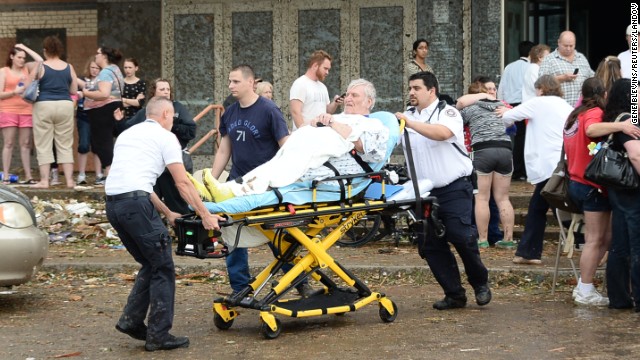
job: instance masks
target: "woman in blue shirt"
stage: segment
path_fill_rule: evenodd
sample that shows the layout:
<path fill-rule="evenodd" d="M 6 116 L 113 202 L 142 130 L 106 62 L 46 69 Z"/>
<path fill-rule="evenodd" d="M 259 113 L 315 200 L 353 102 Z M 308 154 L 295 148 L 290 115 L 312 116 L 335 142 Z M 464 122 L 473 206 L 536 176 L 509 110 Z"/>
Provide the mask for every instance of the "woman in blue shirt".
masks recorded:
<path fill-rule="evenodd" d="M 40 173 L 40 181 L 32 186 L 36 188 L 49 188 L 49 173 L 51 164 L 57 161 L 63 167 L 67 188 L 74 188 L 73 172 L 74 110 L 74 105 L 71 96 L 76 95 L 77 87 L 76 74 L 73 66 L 64 61 L 60 57 L 64 51 L 63 43 L 56 36 L 47 36 L 43 42 L 45 60 L 42 66 L 35 67 L 31 74 L 29 79 L 39 78 L 39 93 L 33 108 L 33 133 Z M 54 158 L 53 145 L 55 141 L 56 156 Z"/>

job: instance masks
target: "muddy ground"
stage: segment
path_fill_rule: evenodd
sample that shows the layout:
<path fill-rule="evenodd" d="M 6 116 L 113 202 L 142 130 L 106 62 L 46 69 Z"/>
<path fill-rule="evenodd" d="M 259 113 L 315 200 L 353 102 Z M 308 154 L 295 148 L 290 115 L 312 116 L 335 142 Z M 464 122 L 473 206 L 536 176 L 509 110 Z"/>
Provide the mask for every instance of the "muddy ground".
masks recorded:
<path fill-rule="evenodd" d="M 0 287 L 0 360 L 51 359 L 61 358 L 78 359 L 332 359 L 640 359 L 640 344 L 638 337 L 640 313 L 578 307 L 571 302 L 570 292 L 575 283 L 566 258 L 561 261 L 563 272 L 558 291 L 552 297 L 550 287 L 558 236 L 546 243 L 542 266 L 513 265 L 513 250 L 481 249 L 483 260 L 490 270 L 494 299 L 488 306 L 480 307 L 471 302 L 468 308 L 443 312 L 432 309 L 431 304 L 442 297 L 442 293 L 413 247 L 374 243 L 361 248 L 333 248 L 332 255 L 368 282 L 372 290 L 385 292 L 399 307 L 398 318 L 392 323 L 382 323 L 375 303 L 343 316 L 330 315 L 305 319 L 296 319 L 279 316 L 284 330 L 275 340 L 265 340 L 261 334 L 258 311 L 239 309 L 240 315 L 229 330 L 221 331 L 213 326 L 212 299 L 229 290 L 223 262 L 180 257 L 175 258 L 179 273 L 173 334 L 190 336 L 190 348 L 149 353 L 144 351 L 144 344 L 116 331 L 114 327 L 132 285 L 136 265 L 105 224 L 101 204 L 88 203 L 97 211 L 82 215 L 71 215 L 61 210 L 69 202 L 47 203 L 34 201 L 37 209 L 42 209 L 44 226 L 52 236 L 52 245 L 43 269 L 32 282 L 9 290 Z M 261 269 L 273 258 L 266 246 L 249 250 L 252 269 Z"/>
<path fill-rule="evenodd" d="M 330 315 L 305 319 L 296 319 L 279 316 L 284 330 L 275 340 L 266 340 L 261 336 L 258 312 L 240 308 L 240 315 L 228 331 L 217 330 L 212 323 L 211 301 L 220 292 L 228 291 L 228 285 L 219 277 L 206 274 L 187 274 L 180 279 L 177 288 L 174 334 L 190 336 L 190 348 L 149 353 L 144 351 L 143 342 L 134 340 L 116 331 L 114 327 L 132 284 L 133 274 L 99 272 L 78 274 L 69 271 L 60 273 L 42 273 L 34 282 L 0 293 L 0 359 L 50 359 L 55 358 L 88 359 L 335 359 L 343 358 L 408 359 L 640 359 L 640 344 L 637 336 L 640 314 L 626 311 L 577 307 L 570 302 L 570 295 L 565 291 L 551 297 L 549 289 L 508 285 L 493 287 L 494 299 L 487 307 L 479 307 L 473 303 L 464 309 L 443 312 L 432 309 L 431 303 L 441 297 L 441 289 L 431 281 L 417 282 L 368 280 L 372 289 L 385 292 L 398 306 L 399 312 L 395 323 L 382 323 L 375 303 L 345 316 Z"/>

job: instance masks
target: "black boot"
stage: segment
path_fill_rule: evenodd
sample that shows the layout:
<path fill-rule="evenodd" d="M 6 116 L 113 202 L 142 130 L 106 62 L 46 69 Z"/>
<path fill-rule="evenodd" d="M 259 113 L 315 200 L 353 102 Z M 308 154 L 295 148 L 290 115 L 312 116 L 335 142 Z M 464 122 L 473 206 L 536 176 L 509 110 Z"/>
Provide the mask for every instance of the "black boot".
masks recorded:
<path fill-rule="evenodd" d="M 445 310 L 458 308 L 462 308 L 466 306 L 467 300 L 466 296 L 461 296 L 463 297 L 456 298 L 445 296 L 443 300 L 438 301 L 433 304 L 433 308 L 439 310 Z"/>

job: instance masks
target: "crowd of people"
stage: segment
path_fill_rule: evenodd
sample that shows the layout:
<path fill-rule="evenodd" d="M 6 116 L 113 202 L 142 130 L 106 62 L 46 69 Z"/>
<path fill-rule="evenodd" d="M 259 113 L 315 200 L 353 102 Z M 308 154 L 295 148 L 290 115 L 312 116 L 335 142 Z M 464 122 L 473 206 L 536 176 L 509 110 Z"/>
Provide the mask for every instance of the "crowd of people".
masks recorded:
<path fill-rule="evenodd" d="M 584 179 L 584 171 L 591 158 L 587 145 L 613 133 L 614 146 L 627 152 L 636 172 L 640 172 L 640 129 L 625 116 L 631 108 L 626 54 L 604 58 L 594 73 L 584 55 L 575 50 L 576 37 L 571 31 L 561 32 L 555 49 L 526 41 L 519 45 L 520 58 L 506 67 L 499 85 L 486 76 L 477 76 L 454 106 L 441 99 L 437 77 L 426 61 L 430 43 L 424 39 L 416 39 L 406 70 L 408 107 L 394 114 L 405 122 L 410 143 L 402 141 L 403 150 L 413 154 L 413 163 L 406 164 L 419 180 L 429 178 L 440 205 L 439 215 L 447 230 L 443 238 L 431 233 L 418 233 L 419 255 L 425 259 L 445 295 L 432 305 L 437 311 L 465 307 L 468 300 L 452 248 L 459 254 L 478 306 L 488 305 L 492 297 L 487 273 L 478 249 L 493 246 L 515 249 L 514 264 L 541 265 L 547 214 L 550 206 L 540 193 L 551 176 L 563 149 L 567 158 L 571 197 L 585 215 L 585 246 L 580 259 L 580 278 L 572 296 L 577 304 L 640 309 L 640 190 L 606 188 Z M 144 342 L 149 351 L 189 346 L 188 338 L 171 336 L 175 282 L 169 236 L 154 207 L 172 224 L 177 217 L 195 208 L 206 229 L 219 229 L 221 217 L 209 214 L 187 172 L 193 172 L 186 146 L 195 136 L 196 125 L 185 106 L 174 99 L 169 80 L 155 79 L 146 95 L 146 82 L 137 77 L 138 63 L 133 57 L 124 60 L 124 74 L 118 66 L 123 56 L 117 49 L 100 46 L 79 77 L 71 65 L 62 60 L 62 43 L 55 36 L 44 39 L 44 58 L 19 43 L 11 52 L 0 74 L 0 125 L 3 131 L 3 173 L 8 175 L 14 139 L 18 135 L 26 180 L 38 188 L 48 188 L 51 163 L 61 164 L 67 187 L 73 188 L 73 119 L 77 116 L 79 165 L 78 185 L 86 183 L 86 161 L 91 150 L 98 184 L 104 184 L 107 197 L 107 214 L 129 252 L 142 267 L 116 329 Z M 230 97 L 220 122 L 220 144 L 206 176 L 214 181 L 214 202 L 255 193 L 307 179 L 361 171 L 363 166 L 348 153 L 353 150 L 367 161 L 381 161 L 388 142 L 378 120 L 368 117 L 376 102 L 375 85 L 364 79 L 353 80 L 344 93 L 330 97 L 324 81 L 330 73 L 332 57 L 321 49 L 309 55 L 306 72 L 292 83 L 289 94 L 291 130 L 280 108 L 273 101 L 273 84 L 258 78 L 249 64 L 236 65 L 228 74 Z M 525 179 L 534 185 L 521 240 L 514 239 L 514 211 L 508 195 L 512 179 Z M 245 296 L 250 280 L 247 249 L 240 247 L 225 258 L 233 295 Z M 319 166 L 310 160 L 287 178 L 277 177 L 266 164 L 289 164 L 304 156 L 328 158 Z M 595 271 L 608 250 L 607 298 L 594 287 Z M 336 145 L 324 154 L 304 152 L 304 146 L 321 135 Z M 36 78 L 40 80 L 40 94 L 32 107 L 19 97 L 27 85 Z M 28 167 L 32 128 L 41 180 L 35 183 Z M 301 296 L 310 296 L 315 291 L 305 278 L 296 288 Z M 231 162 L 228 184 L 216 182 Z M 26 54 L 36 60 L 27 63 Z"/>
<path fill-rule="evenodd" d="M 63 169 L 66 188 L 87 184 L 86 169 L 89 153 L 94 152 L 93 162 L 96 179 L 95 185 L 104 185 L 113 156 L 113 135 L 119 135 L 115 131 L 114 110 L 123 107 L 130 118 L 144 105 L 146 86 L 144 81 L 135 76 L 138 66 L 136 59 L 129 58 L 124 61 L 125 78 L 118 65 L 123 55 L 115 48 L 99 47 L 96 55 L 89 58 L 83 71 L 77 73 L 73 66 L 65 61 L 65 50 L 63 44 L 57 36 L 48 36 L 43 41 L 43 57 L 23 44 L 18 44 L 9 52 L 5 67 L 0 73 L 0 122 L 3 134 L 3 174 L 10 174 L 11 160 L 16 134 L 18 134 L 24 179 L 19 183 L 38 188 L 47 188 L 58 183 L 58 164 Z M 26 101 L 21 96 L 33 81 L 38 81 L 38 93 L 33 104 Z M 32 176 L 30 155 L 33 143 L 35 147 L 40 178 L 37 182 Z M 74 134 L 77 126 L 78 177 L 74 180 Z M 9 184 L 8 176 L 3 177 L 3 183 Z M 27 62 L 27 54 L 33 60 Z"/>
<path fill-rule="evenodd" d="M 607 56 L 599 64 L 594 73 L 584 55 L 575 50 L 576 37 L 571 31 L 564 31 L 558 38 L 557 48 L 551 52 L 548 46 L 521 42 L 521 58 L 505 68 L 498 90 L 498 98 L 510 104 L 512 108 L 500 106 L 493 111 L 507 126 L 515 122 L 525 123 L 523 157 L 527 180 L 535 186 L 529 205 L 524 231 L 518 243 L 513 262 L 517 264 L 536 265 L 541 264 L 546 217 L 550 206 L 541 193 L 554 170 L 564 146 L 570 181 L 568 189 L 570 197 L 584 215 L 585 229 L 585 242 L 580 259 L 580 277 L 572 295 L 575 303 L 581 305 L 608 306 L 612 308 L 634 308 L 640 312 L 640 268 L 637 261 L 640 245 L 635 237 L 639 230 L 632 222 L 638 220 L 639 202 L 633 205 L 625 200 L 637 198 L 639 190 L 623 190 L 601 186 L 585 179 L 584 172 L 592 157 L 590 144 L 602 141 L 604 137 L 613 134 L 614 146 L 626 151 L 636 172 L 640 172 L 638 144 L 640 129 L 623 115 L 631 111 L 630 83 L 622 70 L 626 52 L 620 53 L 621 57 Z M 594 282 L 597 266 L 606 260 L 607 297 L 597 291 Z M 486 222 L 485 208 L 476 214 L 480 229 Z M 479 106 L 485 98 L 495 99 L 487 94 L 470 98 Z M 514 168 L 519 160 L 516 151 L 518 143 L 516 134 L 513 151 Z M 628 26 L 626 35 L 629 47 L 632 27 Z M 526 46 L 530 49 L 528 59 L 522 55 Z M 514 75 L 521 82 L 515 87 Z M 622 115 L 622 122 L 613 122 Z M 480 195 L 479 199 L 486 202 L 486 197 Z M 477 171 L 480 179 L 483 172 Z M 626 76 L 631 74 L 627 68 Z M 608 261 L 605 255 L 609 251 Z"/>

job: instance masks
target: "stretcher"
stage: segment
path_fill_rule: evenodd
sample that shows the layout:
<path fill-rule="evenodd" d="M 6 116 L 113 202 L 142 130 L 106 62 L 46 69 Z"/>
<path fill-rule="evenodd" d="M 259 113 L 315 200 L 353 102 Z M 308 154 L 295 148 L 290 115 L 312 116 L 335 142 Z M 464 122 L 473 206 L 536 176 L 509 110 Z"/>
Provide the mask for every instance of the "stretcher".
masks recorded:
<path fill-rule="evenodd" d="M 246 232 L 260 233 L 269 242 L 278 254 L 270 264 L 252 279 L 249 286 L 228 296 L 218 298 L 213 301 L 214 325 L 221 330 L 229 329 L 238 315 L 237 308 L 253 309 L 259 312 L 263 337 L 274 340 L 281 333 L 282 327 L 276 315 L 301 318 L 333 314 L 340 315 L 357 310 L 373 302 L 379 304 L 379 316 L 383 322 L 394 322 L 399 309 L 384 293 L 374 291 L 330 255 L 330 250 L 336 241 L 368 214 L 387 214 L 414 209 L 421 212 L 417 217 L 421 225 L 414 228 L 418 231 L 426 231 L 428 226 L 434 226 L 439 233 L 444 230 L 437 220 L 438 203 L 436 198 L 426 195 L 404 200 L 392 200 L 386 193 L 387 172 L 381 170 L 385 162 L 371 164 L 372 172 L 353 175 L 342 175 L 323 180 L 298 183 L 263 194 L 238 197 L 219 203 L 205 203 L 210 211 L 222 215 L 228 220 L 220 223 L 222 231 L 210 232 L 205 230 L 197 216 L 189 215 L 176 220 L 176 231 L 178 239 L 177 254 L 202 258 L 218 258 L 226 256 L 239 246 L 247 247 L 242 241 Z M 391 113 L 372 113 L 391 129 L 387 158 L 397 143 L 401 127 Z M 292 297 L 290 292 L 309 277 L 323 284 L 312 296 Z M 365 190 L 375 183 L 378 189 L 373 195 Z M 295 264 L 288 272 L 282 273 L 283 264 Z"/>

